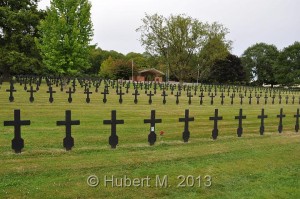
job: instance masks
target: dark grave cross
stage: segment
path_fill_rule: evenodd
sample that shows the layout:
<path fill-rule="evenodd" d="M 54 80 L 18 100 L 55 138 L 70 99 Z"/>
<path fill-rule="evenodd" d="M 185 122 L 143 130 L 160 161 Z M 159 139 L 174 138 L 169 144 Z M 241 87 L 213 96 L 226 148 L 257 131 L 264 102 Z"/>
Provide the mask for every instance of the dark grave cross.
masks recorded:
<path fill-rule="evenodd" d="M 267 115 L 264 115 L 264 109 L 262 109 L 261 115 L 258 116 L 259 119 L 261 119 L 260 134 L 261 135 L 265 134 L 264 133 L 264 128 L 265 130 L 264 125 L 264 119 L 268 117 Z"/>
<path fill-rule="evenodd" d="M 77 87 L 76 83 L 76 79 L 73 79 L 72 83 L 73 91 L 74 93 L 76 90 L 76 85 Z"/>
<path fill-rule="evenodd" d="M 163 104 L 166 104 L 166 96 L 168 96 L 165 91 L 165 90 L 162 91 L 164 92 L 160 95 L 163 96 Z"/>
<path fill-rule="evenodd" d="M 280 109 L 280 114 L 276 116 L 278 117 L 276 118 L 279 118 L 278 132 L 281 133 L 282 133 L 283 127 L 282 121 L 283 119 L 286 115 L 283 114 L 283 108 Z"/>
<path fill-rule="evenodd" d="M 127 83 L 126 86 L 126 93 L 128 94 L 129 93 L 130 83 Z"/>
<path fill-rule="evenodd" d="M 67 91 L 65 92 L 69 94 L 68 101 L 70 104 L 72 101 L 72 93 L 74 93 L 74 90 L 73 92 L 71 87 L 69 87 L 69 91 Z"/>
<path fill-rule="evenodd" d="M 149 98 L 148 103 L 151 104 L 152 104 L 152 96 L 154 96 L 154 93 L 153 95 L 151 90 L 149 94 L 146 95 L 150 97 Z"/>
<path fill-rule="evenodd" d="M 122 96 L 123 95 L 126 93 L 122 93 L 122 87 L 120 86 L 119 92 L 116 94 L 119 95 L 119 102 L 121 105 L 123 101 Z"/>
<path fill-rule="evenodd" d="M 243 99 L 244 97 L 241 93 L 240 96 L 240 103 L 242 106 L 243 103 Z"/>
<path fill-rule="evenodd" d="M 34 90 L 33 91 L 33 86 L 31 86 L 29 91 L 26 92 L 30 92 L 30 95 L 29 100 L 31 103 L 34 102 L 34 98 L 33 93 L 38 91 Z"/>
<path fill-rule="evenodd" d="M 49 85 L 49 90 L 46 92 L 50 94 L 49 98 L 49 102 L 52 103 L 54 101 L 53 97 L 53 93 L 55 93 L 57 92 L 52 90 L 54 89 L 50 86 Z"/>
<path fill-rule="evenodd" d="M 59 126 L 64 125 L 66 128 L 66 136 L 63 140 L 63 147 L 66 148 L 67 151 L 71 150 L 74 145 L 74 139 L 71 134 L 71 126 L 74 125 L 80 125 L 80 120 L 71 120 L 71 110 L 66 110 L 65 113 L 65 121 L 57 121 L 57 126 Z"/>
<path fill-rule="evenodd" d="M 89 91 L 89 88 L 86 88 L 85 92 L 83 93 L 87 95 L 86 98 L 86 103 L 90 103 L 90 94 L 91 94 L 93 93 Z M 86 83 L 86 85 L 87 85 L 87 84 Z"/>
<path fill-rule="evenodd" d="M 225 97 L 223 91 L 220 96 L 221 100 L 221 105 L 225 104 L 224 103 L 224 99 Z"/>
<path fill-rule="evenodd" d="M 212 131 L 212 136 L 213 140 L 216 140 L 218 136 L 218 120 L 222 120 L 224 118 L 220 116 L 218 116 L 218 109 L 215 109 L 215 116 L 213 117 L 209 117 L 209 120 L 213 120 L 214 122 L 214 127 Z"/>
<path fill-rule="evenodd" d="M 274 104 L 275 95 L 273 95 L 272 98 L 272 104 Z"/>
<path fill-rule="evenodd" d="M 259 104 L 260 95 L 258 95 L 256 96 L 257 100 L 257 104 Z"/>
<path fill-rule="evenodd" d="M 134 95 L 134 103 L 137 104 L 138 102 L 137 96 L 139 95 L 141 94 L 139 94 L 137 89 L 135 89 L 135 92 L 131 95 Z"/>
<path fill-rule="evenodd" d="M 12 121 L 4 121 L 4 126 L 14 126 L 14 137 L 12 141 L 12 148 L 15 152 L 16 153 L 21 153 L 22 148 L 24 148 L 24 141 L 21 137 L 21 126 L 26 125 L 30 125 L 30 120 L 23 120 L 22 122 L 20 115 L 20 110 L 14 110 L 14 120 Z"/>
<path fill-rule="evenodd" d="M 266 93 L 264 98 L 265 100 L 265 104 L 267 104 L 268 97 Z"/>
<path fill-rule="evenodd" d="M 162 123 L 162 119 L 156 119 L 155 116 L 155 110 L 151 110 L 151 119 L 144 119 L 144 123 L 150 123 L 150 132 L 148 136 L 148 143 L 149 141 L 150 145 L 154 145 L 154 144 L 156 141 L 155 124 L 158 123 Z"/>
<path fill-rule="evenodd" d="M 9 101 L 11 102 L 15 101 L 14 100 L 13 92 L 17 92 L 16 91 L 14 88 L 13 82 L 11 79 L 10 84 L 10 89 L 7 89 L 6 92 L 10 92 Z"/>
<path fill-rule="evenodd" d="M 288 104 L 288 98 L 289 100 L 288 94 L 285 98 L 286 100 L 286 104 Z"/>
<path fill-rule="evenodd" d="M 210 96 L 211 100 L 211 104 L 212 106 L 214 102 L 213 98 L 214 100 L 215 94 L 214 96 L 212 92 Z"/>
<path fill-rule="evenodd" d="M 296 115 L 293 116 L 297 119 L 296 120 L 295 131 L 298 132 L 299 130 L 299 120 L 300 114 L 299 113 L 299 109 L 298 107 Z"/>
<path fill-rule="evenodd" d="M 111 148 L 115 149 L 118 144 L 118 137 L 116 131 L 116 125 L 119 124 L 124 124 L 124 120 L 117 120 L 116 117 L 116 110 L 112 110 L 111 115 L 111 120 L 105 120 L 104 119 L 103 124 L 110 124 L 111 126 L 111 134 L 109 138 L 109 143 L 111 146 Z"/>
<path fill-rule="evenodd" d="M 282 97 L 279 93 L 279 104 L 281 104 Z"/>
<path fill-rule="evenodd" d="M 109 94 L 107 89 L 105 86 L 104 90 L 105 91 L 100 93 L 104 95 L 103 99 L 103 103 L 106 103 L 107 101 L 106 95 Z"/>
<path fill-rule="evenodd" d="M 238 137 L 241 137 L 243 133 L 242 120 L 247 118 L 245 117 L 247 116 L 243 116 L 242 113 L 242 109 L 240 109 L 239 112 L 239 116 L 234 116 L 236 117 L 234 118 L 239 120 L 239 124 L 237 129 L 237 133 Z"/>
<path fill-rule="evenodd" d="M 26 92 L 27 88 L 27 79 L 25 79 L 24 85 L 24 89 Z"/>
<path fill-rule="evenodd" d="M 198 87 L 196 85 L 194 88 L 194 95 L 198 95 L 197 94 Z"/>
<path fill-rule="evenodd" d="M 231 105 L 233 105 L 233 100 L 235 96 L 232 92 L 232 95 L 230 96 L 231 100 Z"/>
<path fill-rule="evenodd" d="M 292 99 L 292 104 L 294 104 L 295 96 L 293 94 Z"/>
<path fill-rule="evenodd" d="M 185 122 L 184 129 L 182 136 L 182 137 L 184 141 L 184 142 L 188 142 L 188 141 L 190 137 L 189 126 L 189 122 L 194 121 L 194 117 L 191 117 L 190 119 L 189 114 L 189 109 L 186 109 L 185 112 L 185 117 L 183 118 L 179 118 L 179 122 Z"/>
<path fill-rule="evenodd" d="M 179 102 L 179 97 L 180 95 L 178 91 L 177 90 L 177 94 L 173 95 L 176 97 L 176 103 L 178 106 Z"/>
<path fill-rule="evenodd" d="M 200 105 L 204 104 L 203 103 L 203 97 L 206 97 L 203 95 L 203 91 L 202 90 L 200 97 L 199 95 L 200 99 Z"/>
<path fill-rule="evenodd" d="M 251 92 L 249 98 L 248 96 L 249 100 L 249 104 L 251 105 L 252 96 Z"/>
<path fill-rule="evenodd" d="M 174 91 L 174 86 L 170 86 L 171 94 L 172 96 Z"/>
<path fill-rule="evenodd" d="M 191 98 L 194 96 L 190 94 L 192 93 L 190 91 L 187 97 L 189 98 L 188 103 L 190 106 L 191 104 Z"/>

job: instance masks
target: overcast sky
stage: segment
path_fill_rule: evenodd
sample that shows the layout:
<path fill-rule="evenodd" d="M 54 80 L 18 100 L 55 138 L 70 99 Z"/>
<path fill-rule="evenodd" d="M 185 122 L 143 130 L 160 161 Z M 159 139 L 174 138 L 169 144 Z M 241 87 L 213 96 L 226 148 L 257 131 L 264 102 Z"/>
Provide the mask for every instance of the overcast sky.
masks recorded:
<path fill-rule="evenodd" d="M 92 4 L 92 10 L 91 17 L 93 22 L 94 32 L 93 44 L 97 43 L 99 47 L 105 50 L 115 50 L 124 54 L 131 52 L 144 52 L 144 48 L 140 44 L 139 40 L 140 34 L 135 31 L 138 27 L 142 25 L 141 19 L 147 14 L 158 14 L 167 17 L 171 14 L 184 14 L 197 19 L 203 22 L 212 22 L 216 21 L 222 24 L 229 29 L 230 32 L 226 38 L 233 41 L 233 46 L 232 53 L 239 56 L 250 46 L 259 42 L 263 42 L 276 45 L 280 50 L 292 44 L 296 41 L 300 41 L 300 0 L 89 0 Z M 50 0 L 40 0 L 39 7 L 43 9 L 50 5 Z"/>

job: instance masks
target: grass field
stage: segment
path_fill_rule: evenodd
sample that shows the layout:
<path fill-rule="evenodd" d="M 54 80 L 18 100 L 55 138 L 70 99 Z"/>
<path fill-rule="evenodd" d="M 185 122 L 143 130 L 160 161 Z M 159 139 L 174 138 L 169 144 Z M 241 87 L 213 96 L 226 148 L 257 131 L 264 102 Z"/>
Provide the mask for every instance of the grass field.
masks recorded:
<path fill-rule="evenodd" d="M 3 83 L 0 90 L 0 158 L 0 198 L 164 198 L 300 198 L 300 134 L 295 132 L 295 120 L 294 116 L 299 105 L 297 99 L 294 105 L 290 102 L 286 106 L 284 98 L 282 104 L 278 104 L 278 98 L 272 106 L 270 97 L 266 106 L 263 97 L 257 106 L 255 97 L 252 105 L 248 105 L 248 98 L 244 100 L 244 105 L 239 104 L 240 99 L 236 97 L 232 106 L 229 98 L 226 94 L 225 103 L 221 106 L 219 94 L 215 99 L 214 105 L 210 105 L 210 100 L 205 92 L 203 105 L 199 106 L 199 97 L 192 97 L 192 104 L 188 106 L 188 98 L 181 95 L 179 105 L 174 104 L 176 99 L 168 90 L 167 104 L 163 105 L 160 91 L 153 98 L 153 104 L 149 106 L 147 97 L 142 89 L 137 106 L 133 102 L 133 87 L 123 98 L 123 104 L 119 104 L 116 92 L 111 89 L 106 105 L 102 101 L 103 84 L 97 94 L 92 87 L 91 103 L 86 104 L 82 88 L 78 88 L 73 97 L 73 103 L 69 104 L 67 100 L 69 95 L 55 87 L 54 102 L 48 103 L 49 94 L 46 93 L 47 88 L 44 83 L 36 94 L 34 103 L 29 103 L 29 95 L 21 86 L 16 84 L 15 102 L 10 103 L 8 99 L 9 94 L 4 90 L 9 88 L 9 83 Z M 11 147 L 14 129 L 3 125 L 3 121 L 13 120 L 13 109 L 21 109 L 21 120 L 31 120 L 31 126 L 22 126 L 22 137 L 26 143 L 21 154 L 15 154 Z M 56 125 L 56 121 L 65 119 L 65 110 L 72 110 L 72 120 L 80 120 L 81 125 L 72 127 L 72 135 L 76 144 L 71 151 L 66 151 L 62 145 L 66 127 Z M 117 110 L 117 119 L 123 119 L 125 124 L 116 126 L 120 144 L 113 151 L 108 143 L 110 132 L 110 125 L 103 125 L 103 121 L 111 118 L 111 110 Z M 144 124 L 144 119 L 149 119 L 151 110 L 156 110 L 156 117 L 162 119 L 162 123 L 156 125 L 157 141 L 153 147 L 148 145 L 149 124 Z M 195 121 L 190 123 L 190 143 L 183 143 L 182 138 L 184 123 L 177 121 L 184 116 L 184 109 L 190 109 L 190 117 L 195 117 Z M 219 136 L 217 140 L 210 139 L 213 123 L 209 117 L 214 115 L 214 108 L 219 108 L 219 115 L 224 117 L 219 123 Z M 237 138 L 236 131 L 239 122 L 233 118 L 238 115 L 240 107 L 248 118 L 243 121 L 244 134 L 241 138 Z M 256 117 L 261 114 L 262 107 L 268 117 L 265 121 L 265 135 L 259 136 L 260 119 Z M 279 114 L 281 107 L 286 115 L 283 121 L 283 133 L 279 134 L 277 130 L 279 119 L 275 117 Z M 92 187 L 87 184 L 87 178 L 92 175 L 97 175 L 99 182 L 98 186 Z M 105 180 L 113 177 L 119 181 L 113 184 L 109 182 L 105 185 Z M 128 178 L 121 187 L 117 187 L 122 178 Z M 129 185 L 129 179 L 134 180 L 137 186 Z M 160 130 L 165 132 L 161 140 L 159 134 Z M 90 179 L 92 184 L 95 179 Z"/>

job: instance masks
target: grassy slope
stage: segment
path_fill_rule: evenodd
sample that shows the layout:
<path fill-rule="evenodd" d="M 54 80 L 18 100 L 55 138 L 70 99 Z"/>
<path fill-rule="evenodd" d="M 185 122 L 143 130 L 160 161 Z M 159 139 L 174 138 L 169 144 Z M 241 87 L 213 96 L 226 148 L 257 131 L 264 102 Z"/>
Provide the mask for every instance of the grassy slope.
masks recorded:
<path fill-rule="evenodd" d="M 211 107 L 209 97 L 204 97 L 204 105 L 200 106 L 198 97 L 192 98 L 192 105 L 188 105 L 186 97 L 181 97 L 179 106 L 175 104 L 175 99 L 168 90 L 167 105 L 162 105 L 162 98 L 158 95 L 153 98 L 153 104 L 149 106 L 144 91 L 140 91 L 138 106 L 133 103 L 132 89 L 124 98 L 124 102 L 120 105 L 114 91 L 110 91 L 107 104 L 103 104 L 101 93 L 92 93 L 90 104 L 86 104 L 82 89 L 78 89 L 71 105 L 67 101 L 67 94 L 55 87 L 54 103 L 50 105 L 46 91 L 46 87 L 42 86 L 39 92 L 34 95 L 36 100 L 33 104 L 28 101 L 29 95 L 17 84 L 14 103 L 8 103 L 8 94 L 4 90 L 10 86 L 6 82 L 0 90 L 0 121 L 13 120 L 13 110 L 17 108 L 21 109 L 21 119 L 31 119 L 31 126 L 22 126 L 22 136 L 25 141 L 25 147 L 21 154 L 15 154 L 11 151 L 12 127 L 0 127 L 0 198 L 38 198 L 42 195 L 47 198 L 101 198 L 105 197 L 138 198 L 144 197 L 151 198 L 159 197 L 174 198 L 300 198 L 300 173 L 299 147 L 300 135 L 294 132 L 295 119 L 293 117 L 299 104 L 279 105 L 277 101 L 275 105 L 263 105 L 263 98 L 260 105 L 248 105 L 248 99 L 244 99 L 244 105 L 239 105 L 239 98 L 235 99 L 234 105 L 230 105 L 230 98 L 226 96 L 225 105 L 221 106 L 219 95 L 215 100 L 215 104 Z M 81 126 L 72 126 L 72 131 L 75 142 L 75 147 L 67 153 L 62 147 L 62 140 L 64 136 L 64 127 L 56 126 L 56 121 L 65 119 L 64 112 L 68 109 L 72 110 L 72 118 L 81 120 Z M 126 175 L 130 178 L 151 178 L 151 187 L 104 187 L 103 181 L 104 175 L 122 177 Z M 165 134 L 162 141 L 158 140 L 154 147 L 150 147 L 147 142 L 147 138 L 149 131 L 149 124 L 144 124 L 143 119 L 150 118 L 150 110 L 156 110 L 157 118 L 161 118 L 164 122 L 156 125 L 156 132 L 163 130 Z M 110 113 L 113 109 L 117 110 L 117 119 L 125 119 L 125 124 L 116 126 L 119 139 L 119 144 L 116 150 L 111 150 L 108 144 L 108 138 L 110 134 L 110 125 L 103 125 L 103 119 L 110 119 Z M 183 123 L 178 123 L 178 118 L 183 116 L 186 108 L 190 109 L 190 115 L 195 117 L 195 122 L 190 123 L 191 138 L 187 145 L 182 142 Z M 177 187 L 180 181 L 178 175 L 185 175 L 202 176 L 201 187 Z M 213 122 L 208 120 L 209 116 L 213 116 L 215 108 L 219 108 L 219 114 L 224 118 L 219 123 L 219 136 L 216 141 L 210 140 Z M 236 138 L 237 121 L 233 119 L 237 114 L 241 106 L 247 118 L 244 122 L 244 133 L 242 138 Z M 260 120 L 256 116 L 260 114 L 261 108 L 265 108 L 265 112 L 268 116 L 265 126 L 266 131 L 264 137 L 259 135 Z M 155 175 L 168 175 L 170 188 L 155 188 Z M 281 135 L 277 131 L 278 120 L 276 116 L 282 106 L 286 115 L 284 119 L 284 131 Z M 97 175 L 100 180 L 100 185 L 94 188 L 87 185 L 86 181 L 88 176 L 93 174 Z M 205 187 L 204 175 L 210 175 L 212 179 L 212 187 Z"/>

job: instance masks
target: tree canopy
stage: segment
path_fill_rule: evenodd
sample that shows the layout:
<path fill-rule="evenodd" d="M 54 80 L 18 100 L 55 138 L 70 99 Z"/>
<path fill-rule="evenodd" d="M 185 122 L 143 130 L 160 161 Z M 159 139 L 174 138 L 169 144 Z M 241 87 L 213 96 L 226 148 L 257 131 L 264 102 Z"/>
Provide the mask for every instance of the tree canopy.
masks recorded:
<path fill-rule="evenodd" d="M 145 47 L 146 51 L 152 55 L 159 55 L 165 60 L 166 70 L 169 70 L 171 74 L 181 81 L 189 79 L 197 70 L 196 66 L 192 65 L 193 56 L 198 56 L 199 54 L 210 39 L 217 38 L 226 44 L 224 45 L 230 47 L 230 42 L 225 39 L 228 30 L 220 24 L 216 23 L 211 24 L 203 23 L 196 19 L 183 15 L 172 15 L 168 18 L 162 16 L 157 14 L 151 15 L 146 14 L 146 16 L 142 19 L 143 25 L 138 28 L 137 31 L 141 32 L 141 44 Z"/>
<path fill-rule="evenodd" d="M 274 70 L 278 55 L 279 55 L 279 51 L 278 51 L 276 46 L 275 45 L 271 45 L 264 43 L 258 43 L 246 49 L 241 58 L 243 64 L 247 71 L 247 75 L 249 80 L 252 81 L 256 81 L 258 85 L 267 84 L 274 84 L 276 83 L 275 76 L 275 70 Z"/>
<path fill-rule="evenodd" d="M 70 75 L 76 74 L 88 69 L 91 65 L 88 56 L 90 51 L 89 47 L 89 43 L 92 39 L 93 33 L 90 9 L 91 11 L 91 3 L 87 0 L 52 0 L 50 8 L 47 11 L 47 15 L 45 19 L 41 21 L 39 28 L 41 36 L 40 38 L 36 39 L 37 44 L 42 53 L 43 61 L 46 67 L 46 72 L 50 72 L 55 74 Z"/>
<path fill-rule="evenodd" d="M 37 0 L 1 0 L 0 3 L 0 72 L 5 76 L 13 74 L 27 74 L 38 73 L 40 69 L 41 65 L 41 58 L 37 49 L 34 41 L 34 37 L 38 37 L 37 25 L 38 25 L 40 20 L 45 16 L 45 12 L 37 10 Z"/>
<path fill-rule="evenodd" d="M 276 69 L 276 76 L 278 83 L 286 85 L 299 84 L 300 84 L 300 42 L 295 42 L 295 43 L 283 49 L 279 54 L 275 69 Z"/>

